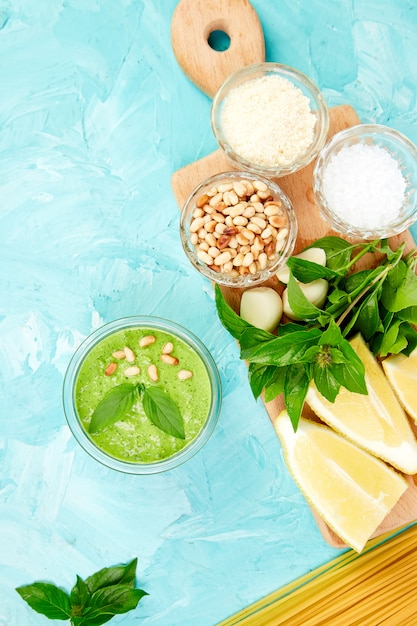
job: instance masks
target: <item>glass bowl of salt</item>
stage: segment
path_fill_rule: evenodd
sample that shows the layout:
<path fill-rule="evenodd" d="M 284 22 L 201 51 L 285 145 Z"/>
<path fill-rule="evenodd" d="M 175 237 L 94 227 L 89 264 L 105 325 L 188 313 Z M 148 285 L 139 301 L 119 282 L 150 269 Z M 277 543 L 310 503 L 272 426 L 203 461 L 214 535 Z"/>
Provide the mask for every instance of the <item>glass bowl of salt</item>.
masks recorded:
<path fill-rule="evenodd" d="M 313 187 L 315 199 L 322 216 L 334 230 L 352 238 L 368 239 L 385 238 L 398 234 L 404 231 L 417 220 L 417 148 L 410 140 L 398 131 L 380 124 L 360 124 L 336 133 L 322 150 L 317 160 L 313 174 Z"/>
<path fill-rule="evenodd" d="M 307 76 L 295 68 L 272 62 L 265 62 L 246 66 L 235 72 L 224 81 L 213 98 L 211 109 L 211 126 L 217 142 L 232 165 L 238 169 L 256 173 L 267 178 L 277 178 L 293 173 L 310 164 L 320 151 L 326 142 L 329 126 L 329 112 L 325 101 L 317 85 Z"/>

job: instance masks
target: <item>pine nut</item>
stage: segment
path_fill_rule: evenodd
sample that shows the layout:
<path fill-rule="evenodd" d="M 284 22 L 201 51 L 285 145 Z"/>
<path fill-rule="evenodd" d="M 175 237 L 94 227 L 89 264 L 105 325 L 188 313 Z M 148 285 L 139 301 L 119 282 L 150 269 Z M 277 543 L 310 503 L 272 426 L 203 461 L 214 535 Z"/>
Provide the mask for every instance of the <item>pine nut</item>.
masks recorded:
<path fill-rule="evenodd" d="M 230 191 L 233 187 L 233 183 L 232 182 L 229 182 L 225 183 L 219 184 L 217 188 L 218 192 L 222 193 L 223 194 L 226 192 Z"/>
<path fill-rule="evenodd" d="M 247 191 L 246 187 L 244 183 L 239 181 L 235 181 L 233 184 L 233 188 L 238 197 L 243 197 L 247 195 Z"/>
<path fill-rule="evenodd" d="M 112 362 L 108 364 L 104 372 L 105 376 L 110 376 L 114 374 L 117 369 L 117 363 L 113 362 Z"/>
<path fill-rule="evenodd" d="M 137 366 L 133 366 L 126 368 L 124 371 L 124 375 L 127 377 L 132 377 L 137 375 L 140 374 L 140 368 Z"/>
<path fill-rule="evenodd" d="M 253 255 L 251 252 L 247 252 L 249 253 L 246 253 L 242 264 L 244 267 L 248 267 L 252 264 L 254 260 Z"/>
<path fill-rule="evenodd" d="M 271 215 L 269 219 L 270 224 L 276 228 L 281 228 L 285 226 L 287 222 L 287 220 L 285 216 L 279 215 Z"/>
<path fill-rule="evenodd" d="M 213 260 L 221 253 L 218 247 L 214 246 L 213 246 L 209 248 L 207 252 L 211 256 Z"/>
<path fill-rule="evenodd" d="M 172 342 L 168 342 L 163 346 L 162 351 L 162 353 L 165 354 L 169 354 L 173 351 L 174 347 L 173 343 Z"/>
<path fill-rule="evenodd" d="M 256 191 L 265 191 L 269 188 L 267 186 L 263 181 L 256 180 L 253 182 L 253 186 Z"/>
<path fill-rule="evenodd" d="M 208 233 L 206 236 L 206 241 L 210 247 L 216 246 L 216 241 L 217 241 L 215 237 L 212 233 Z"/>
<path fill-rule="evenodd" d="M 210 198 L 209 202 L 210 206 L 214 207 L 215 206 L 221 202 L 223 197 L 222 193 L 217 193 L 217 194 Z"/>
<path fill-rule="evenodd" d="M 156 341 L 156 337 L 152 335 L 148 335 L 141 338 L 139 342 L 140 347 L 146 347 L 152 344 Z"/>
<path fill-rule="evenodd" d="M 151 364 L 148 368 L 148 373 L 149 377 L 153 382 L 157 382 L 159 377 L 157 368 L 155 364 Z"/>
<path fill-rule="evenodd" d="M 161 357 L 161 359 L 164 363 L 175 366 L 178 365 L 179 361 L 178 359 L 170 354 L 162 354 Z"/>
<path fill-rule="evenodd" d="M 135 360 L 135 355 L 134 353 L 129 347 L 125 347 L 124 350 L 125 355 L 126 359 L 129 363 L 133 363 Z"/>
<path fill-rule="evenodd" d="M 193 373 L 191 371 L 187 370 L 180 370 L 178 373 L 178 379 L 181 380 L 185 380 L 189 379 L 193 377 Z"/>
<path fill-rule="evenodd" d="M 198 259 L 202 261 L 204 263 L 208 265 L 212 265 L 213 263 L 213 257 L 206 252 L 206 251 L 199 249 L 198 253 L 197 254 Z"/>
<path fill-rule="evenodd" d="M 219 266 L 224 264 L 231 260 L 231 256 L 230 252 L 226 251 L 216 257 L 216 259 L 214 259 L 214 264 Z"/>
<path fill-rule="evenodd" d="M 204 194 L 197 199 L 196 204 L 197 208 L 201 208 L 206 204 L 208 203 L 209 199 L 208 195 Z"/>
<path fill-rule="evenodd" d="M 124 350 L 118 350 L 114 352 L 113 352 L 112 356 L 117 359 L 120 360 L 122 360 L 126 358 L 126 354 L 125 354 Z"/>
<path fill-rule="evenodd" d="M 198 231 L 202 228 L 204 224 L 204 220 L 203 217 L 199 217 L 197 218 L 193 219 L 190 225 L 190 232 L 193 233 Z"/>

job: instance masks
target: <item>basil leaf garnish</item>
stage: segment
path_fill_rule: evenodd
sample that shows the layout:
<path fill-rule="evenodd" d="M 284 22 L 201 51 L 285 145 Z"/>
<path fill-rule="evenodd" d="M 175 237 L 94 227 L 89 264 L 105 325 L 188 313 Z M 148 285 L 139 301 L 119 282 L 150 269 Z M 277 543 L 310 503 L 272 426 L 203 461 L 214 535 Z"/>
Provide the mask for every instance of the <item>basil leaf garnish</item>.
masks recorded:
<path fill-rule="evenodd" d="M 89 426 L 89 432 L 93 434 L 125 417 L 127 412 L 132 408 L 137 397 L 136 386 L 128 383 L 124 383 L 113 387 L 102 399 L 94 411 Z"/>
<path fill-rule="evenodd" d="M 148 388 L 144 387 L 142 393 L 142 403 L 145 412 L 150 421 L 162 431 L 177 438 L 185 439 L 184 422 L 181 414 L 178 408 L 167 393 L 161 388 L 156 386 L 152 386 Z"/>

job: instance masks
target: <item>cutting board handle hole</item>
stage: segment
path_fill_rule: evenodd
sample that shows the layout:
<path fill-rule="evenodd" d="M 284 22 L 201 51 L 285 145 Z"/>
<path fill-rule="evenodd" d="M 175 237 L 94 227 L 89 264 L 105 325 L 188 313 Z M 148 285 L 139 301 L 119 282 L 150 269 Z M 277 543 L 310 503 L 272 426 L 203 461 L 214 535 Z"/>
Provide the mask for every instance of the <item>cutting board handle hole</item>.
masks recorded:
<path fill-rule="evenodd" d="M 208 37 L 207 41 L 210 47 L 214 50 L 218 52 L 223 52 L 229 49 L 231 41 L 230 36 L 223 30 L 218 29 L 211 31 Z"/>

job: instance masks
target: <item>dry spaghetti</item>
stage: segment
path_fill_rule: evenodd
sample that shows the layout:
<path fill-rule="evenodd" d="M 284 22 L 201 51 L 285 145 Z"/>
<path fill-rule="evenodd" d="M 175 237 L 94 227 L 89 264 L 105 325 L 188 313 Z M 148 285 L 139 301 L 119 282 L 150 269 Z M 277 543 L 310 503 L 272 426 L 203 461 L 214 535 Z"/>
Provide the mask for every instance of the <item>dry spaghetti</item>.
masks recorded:
<path fill-rule="evenodd" d="M 366 550 L 359 555 L 350 550 L 334 560 L 246 608 L 230 618 L 222 622 L 217 626 L 405 626 L 415 626 L 417 611 L 416 582 L 416 572 L 417 524 L 392 537 L 387 535 L 370 541 Z"/>

